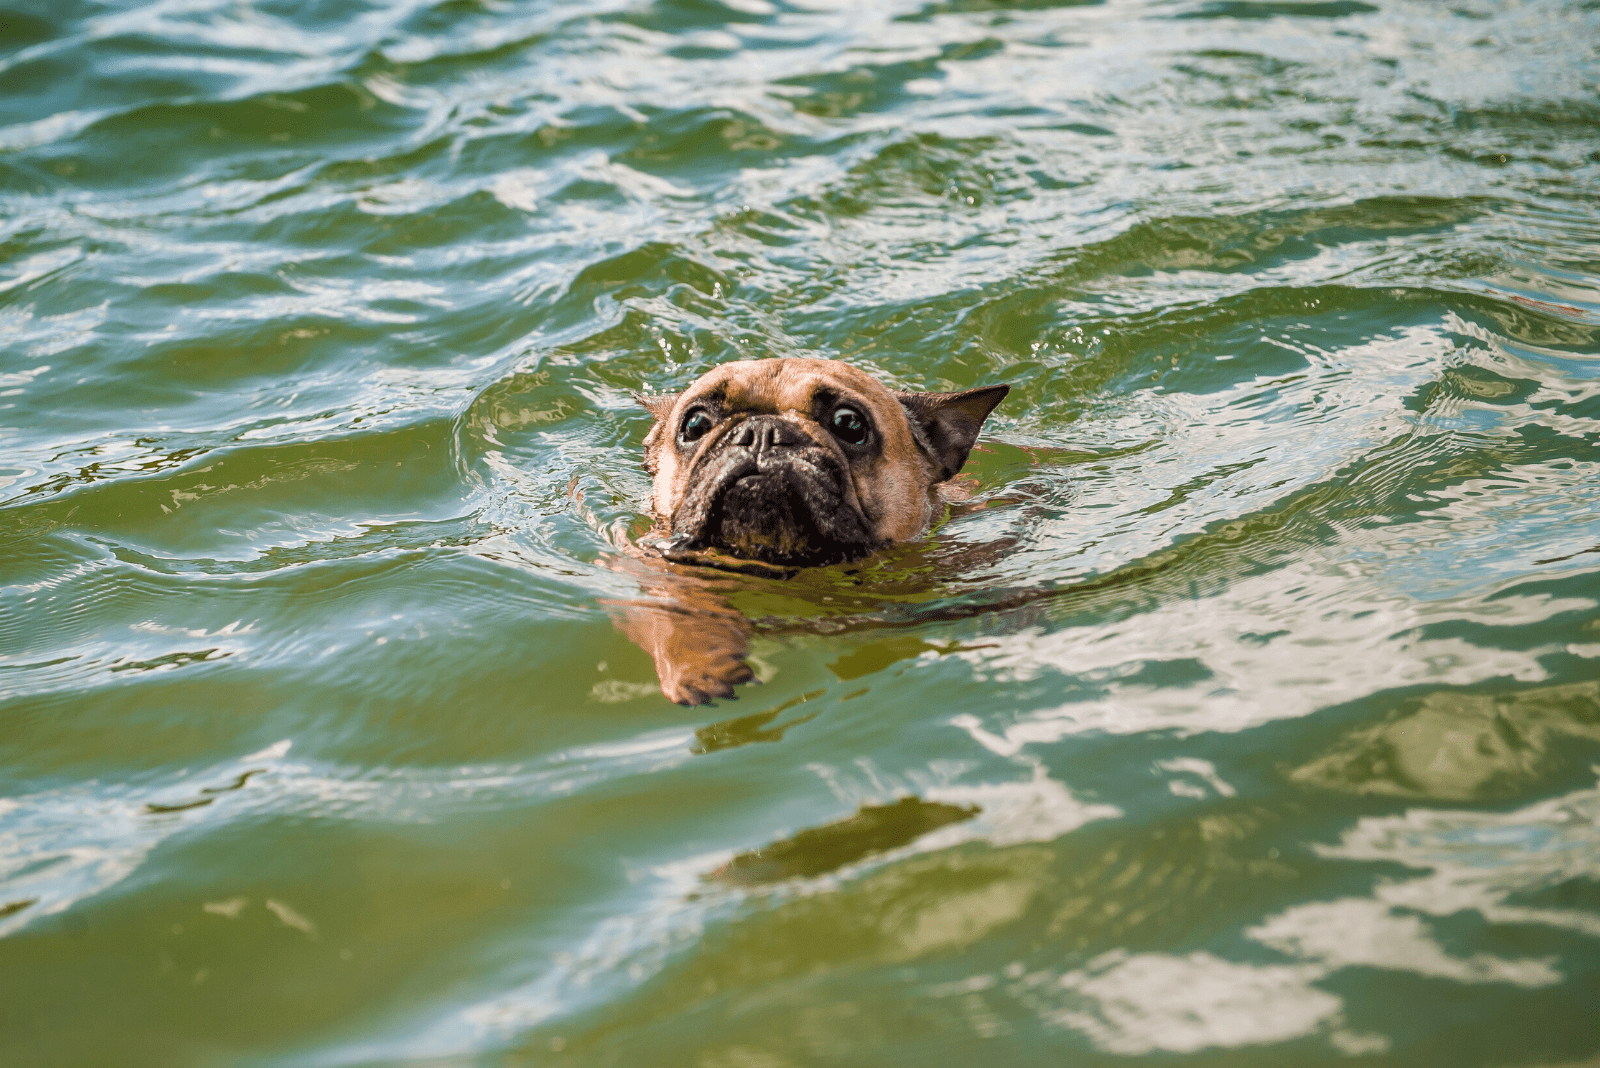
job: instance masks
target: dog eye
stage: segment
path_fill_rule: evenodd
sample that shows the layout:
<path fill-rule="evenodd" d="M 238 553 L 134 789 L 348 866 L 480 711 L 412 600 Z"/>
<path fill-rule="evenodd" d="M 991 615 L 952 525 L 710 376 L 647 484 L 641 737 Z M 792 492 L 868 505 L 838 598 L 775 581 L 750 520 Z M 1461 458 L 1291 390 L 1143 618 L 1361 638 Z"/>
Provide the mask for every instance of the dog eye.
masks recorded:
<path fill-rule="evenodd" d="M 863 444 L 867 440 L 869 433 L 869 426 L 861 414 L 849 407 L 840 407 L 834 411 L 830 421 L 831 432 L 842 441 L 848 444 L 857 445 Z"/>
<path fill-rule="evenodd" d="M 707 412 L 701 410 L 695 410 L 685 420 L 680 431 L 680 440 L 686 443 L 695 441 L 702 437 L 713 428 L 714 422 Z"/>

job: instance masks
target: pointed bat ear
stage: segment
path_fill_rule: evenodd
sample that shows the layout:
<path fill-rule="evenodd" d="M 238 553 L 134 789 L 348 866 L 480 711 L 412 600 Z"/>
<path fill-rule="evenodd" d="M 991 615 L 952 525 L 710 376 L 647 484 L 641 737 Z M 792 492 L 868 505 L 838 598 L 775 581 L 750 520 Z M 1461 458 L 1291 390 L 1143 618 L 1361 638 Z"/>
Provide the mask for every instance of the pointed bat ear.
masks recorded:
<path fill-rule="evenodd" d="M 936 481 L 942 482 L 955 476 L 966 462 L 983 422 L 1009 391 L 1010 385 L 998 385 L 954 393 L 895 393 L 896 397 L 908 413 L 918 440 L 939 468 Z"/>
<path fill-rule="evenodd" d="M 650 411 L 654 419 L 654 424 L 644 439 L 644 455 L 643 466 L 648 473 L 655 474 L 658 468 L 657 449 L 662 437 L 662 427 L 682 394 L 671 394 L 633 395 L 636 402 Z"/>
<path fill-rule="evenodd" d="M 634 398 L 637 403 L 649 410 L 658 423 L 666 418 L 682 394 L 653 394 L 649 395 L 635 394 Z"/>

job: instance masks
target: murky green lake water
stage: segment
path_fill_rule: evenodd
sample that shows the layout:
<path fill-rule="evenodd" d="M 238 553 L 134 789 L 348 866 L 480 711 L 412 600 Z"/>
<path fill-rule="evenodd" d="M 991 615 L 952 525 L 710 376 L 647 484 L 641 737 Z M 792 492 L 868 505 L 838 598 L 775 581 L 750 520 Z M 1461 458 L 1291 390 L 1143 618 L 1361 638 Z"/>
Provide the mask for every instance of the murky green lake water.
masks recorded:
<path fill-rule="evenodd" d="M 870 0 L 9 1 L 0 18 L 0 1055 L 5 1066 L 689 1065 L 698 1068 L 1101 1065 L 1580 1066 L 1600 1061 L 1600 7 L 1586 2 Z M 738 581 L 763 685 L 705 709 L 672 706 L 602 604 L 638 588 L 604 562 L 614 538 L 643 524 L 640 390 L 673 390 L 730 358 L 837 355 L 914 390 L 1014 384 L 968 469 L 983 506 L 862 567 Z"/>

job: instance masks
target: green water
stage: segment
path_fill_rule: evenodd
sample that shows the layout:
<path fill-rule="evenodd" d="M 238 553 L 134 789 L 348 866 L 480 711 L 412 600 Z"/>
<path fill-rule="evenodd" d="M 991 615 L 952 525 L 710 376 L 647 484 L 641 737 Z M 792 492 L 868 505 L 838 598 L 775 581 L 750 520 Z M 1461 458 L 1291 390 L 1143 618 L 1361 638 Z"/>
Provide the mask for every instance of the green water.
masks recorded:
<path fill-rule="evenodd" d="M 1600 1063 L 1600 12 L 1588 2 L 796 0 L 6 1 L 0 37 L 0 1065 L 33 1066 L 1004 1066 L 1133 1064 L 1566 1068 Z M 983 505 L 859 569 L 725 580 L 754 626 L 759 686 L 709 708 L 674 707 L 601 604 L 638 588 L 605 562 L 612 539 L 643 524 L 640 390 L 672 390 L 727 359 L 788 354 L 844 357 L 904 389 L 1014 385 L 968 469 Z"/>

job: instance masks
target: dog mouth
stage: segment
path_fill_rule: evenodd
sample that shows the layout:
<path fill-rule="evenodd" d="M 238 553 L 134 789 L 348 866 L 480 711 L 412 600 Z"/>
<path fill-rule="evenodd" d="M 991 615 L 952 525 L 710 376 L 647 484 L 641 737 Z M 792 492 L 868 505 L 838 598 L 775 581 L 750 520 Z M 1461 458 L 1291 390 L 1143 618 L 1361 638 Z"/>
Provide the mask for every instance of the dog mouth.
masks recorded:
<path fill-rule="evenodd" d="M 672 521 L 673 533 L 663 554 L 687 562 L 694 554 L 727 555 L 737 560 L 793 568 L 848 562 L 868 555 L 877 545 L 859 512 L 849 504 L 843 488 L 844 470 L 822 449 L 808 449 L 778 456 L 730 456 L 714 459 L 698 473 Z M 715 558 L 694 560 L 722 567 Z"/>
<path fill-rule="evenodd" d="M 807 505 L 806 494 L 789 478 L 777 473 L 752 473 L 736 479 L 724 488 L 714 506 L 709 541 L 735 554 L 772 563 L 791 563 L 809 562 L 818 558 L 825 540 Z"/>

